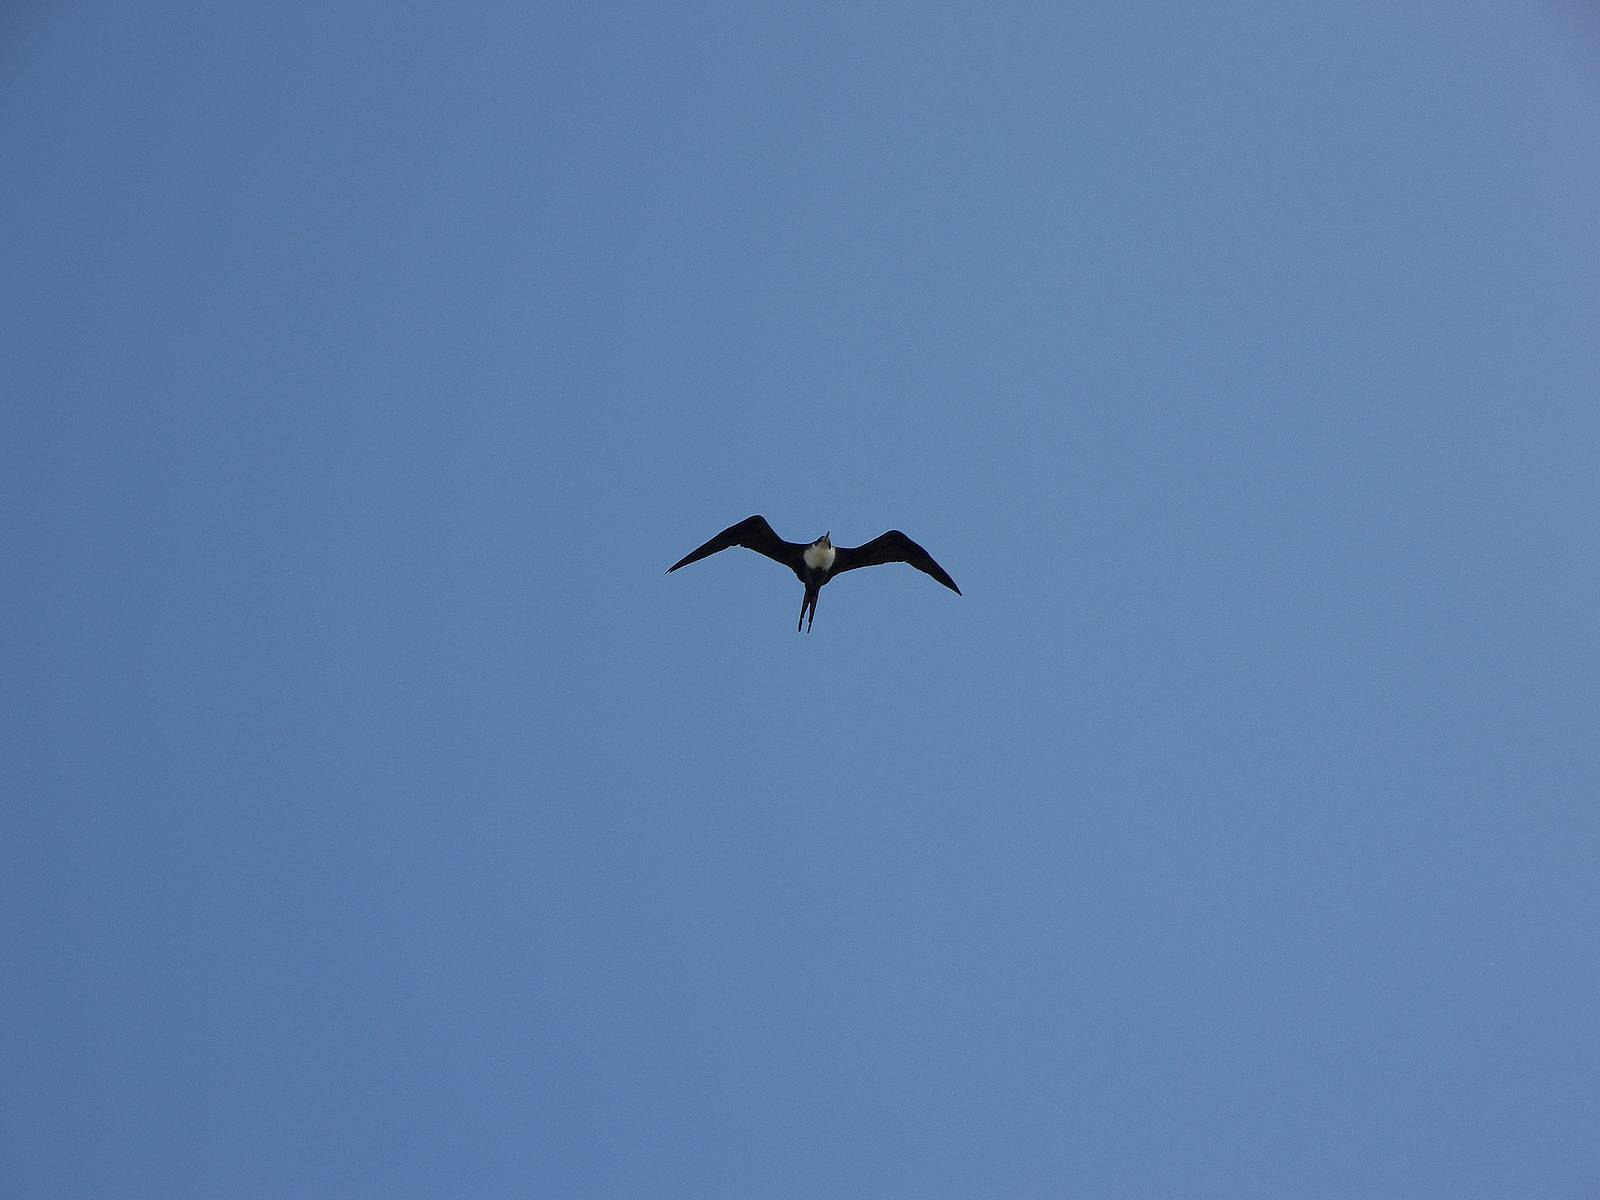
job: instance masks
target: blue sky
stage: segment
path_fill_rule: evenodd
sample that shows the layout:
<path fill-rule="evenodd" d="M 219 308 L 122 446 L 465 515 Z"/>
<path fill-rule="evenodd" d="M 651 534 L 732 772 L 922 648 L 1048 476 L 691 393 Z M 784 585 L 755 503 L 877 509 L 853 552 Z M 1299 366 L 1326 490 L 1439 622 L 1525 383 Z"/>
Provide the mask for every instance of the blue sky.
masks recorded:
<path fill-rule="evenodd" d="M 26 1197 L 1585 1197 L 1600 1187 L 1600 871 L 1596 721 L 1600 405 L 1600 25 L 1581 4 L 1416 2 L 1334 5 L 19 5 L 0 24 L 0 554 L 4 554 L 0 878 L 0 1175 Z M 689 548 L 754 511 L 794 541 L 908 530 L 956 577 L 962 598 L 899 566 L 848 576 L 823 592 L 812 634 L 794 633 L 800 585 L 742 550 L 662 575 Z"/>

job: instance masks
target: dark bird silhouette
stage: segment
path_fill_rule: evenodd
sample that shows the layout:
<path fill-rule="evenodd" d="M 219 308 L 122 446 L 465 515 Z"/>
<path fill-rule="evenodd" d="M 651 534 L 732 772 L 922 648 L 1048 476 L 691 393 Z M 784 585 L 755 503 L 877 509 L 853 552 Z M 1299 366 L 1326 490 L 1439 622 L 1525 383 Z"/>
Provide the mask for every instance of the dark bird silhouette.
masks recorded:
<path fill-rule="evenodd" d="M 827 533 L 810 544 L 791 543 L 778 537 L 764 517 L 756 514 L 722 531 L 667 569 L 668 573 L 734 546 L 748 548 L 793 570 L 805 588 L 798 629 L 809 631 L 821 587 L 838 575 L 854 569 L 896 562 L 907 563 L 960 595 L 960 589 L 942 567 L 919 545 L 899 530 L 889 530 L 859 547 L 834 547 Z"/>

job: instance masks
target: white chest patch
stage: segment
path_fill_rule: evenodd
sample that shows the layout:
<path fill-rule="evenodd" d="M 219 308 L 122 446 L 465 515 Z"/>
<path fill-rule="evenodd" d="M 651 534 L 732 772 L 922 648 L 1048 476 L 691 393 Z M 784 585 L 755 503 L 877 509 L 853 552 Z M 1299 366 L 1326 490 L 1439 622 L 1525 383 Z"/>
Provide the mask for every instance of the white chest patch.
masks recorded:
<path fill-rule="evenodd" d="M 805 564 L 809 569 L 826 571 L 831 569 L 835 560 L 836 550 L 831 546 L 820 546 L 812 545 L 806 547 L 803 553 L 803 559 Z"/>

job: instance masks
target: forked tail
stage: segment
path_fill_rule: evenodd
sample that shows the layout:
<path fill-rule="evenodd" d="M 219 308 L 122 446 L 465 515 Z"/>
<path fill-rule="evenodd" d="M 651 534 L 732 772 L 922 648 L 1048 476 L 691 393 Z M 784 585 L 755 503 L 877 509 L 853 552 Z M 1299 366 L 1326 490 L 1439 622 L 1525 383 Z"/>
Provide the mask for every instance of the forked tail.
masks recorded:
<path fill-rule="evenodd" d="M 815 609 L 821 587 L 808 584 L 803 597 L 799 623 L 797 625 L 797 632 L 804 630 L 809 633 L 811 623 L 814 619 Z"/>

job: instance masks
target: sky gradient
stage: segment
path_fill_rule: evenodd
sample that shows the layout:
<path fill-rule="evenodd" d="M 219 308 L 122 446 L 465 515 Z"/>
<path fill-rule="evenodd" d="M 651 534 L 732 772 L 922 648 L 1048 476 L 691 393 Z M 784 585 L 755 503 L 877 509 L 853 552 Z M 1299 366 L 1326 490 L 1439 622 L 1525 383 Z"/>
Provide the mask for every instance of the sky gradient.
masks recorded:
<path fill-rule="evenodd" d="M 1576 3 L 773 5 L 16 5 L 0 21 L 0 599 L 0 1015 L 0 1177 L 18 1197 L 1430 1197 L 1593 1197 L 1600 1186 L 1600 745 L 1600 471 L 1600 21 Z M 902 566 L 850 574 L 823 591 L 813 633 L 796 635 L 799 583 L 743 550 L 662 574 L 683 553 L 752 512 L 795 541 L 905 530 L 949 569 L 963 597 Z"/>

